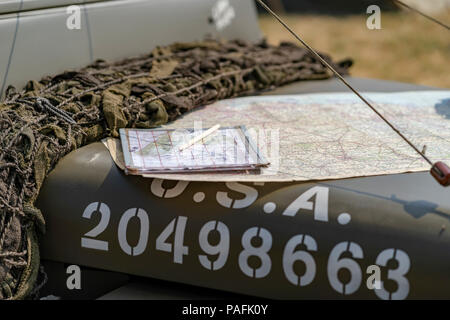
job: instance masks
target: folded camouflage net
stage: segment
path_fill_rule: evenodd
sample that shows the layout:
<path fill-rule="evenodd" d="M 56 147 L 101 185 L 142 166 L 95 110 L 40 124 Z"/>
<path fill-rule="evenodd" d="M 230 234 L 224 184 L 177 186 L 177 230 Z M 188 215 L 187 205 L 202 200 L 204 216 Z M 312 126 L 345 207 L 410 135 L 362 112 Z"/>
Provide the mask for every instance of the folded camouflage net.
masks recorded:
<path fill-rule="evenodd" d="M 40 278 L 38 237 L 45 233 L 44 215 L 34 205 L 44 179 L 61 158 L 75 149 L 108 136 L 118 137 L 118 129 L 124 127 L 152 128 L 161 125 L 198 106 L 205 105 L 221 99 L 252 94 L 299 80 L 326 79 L 332 75 L 305 50 L 289 43 L 273 46 L 262 43 L 256 45 L 239 41 L 223 42 L 208 40 L 194 43 L 178 43 L 165 47 L 158 47 L 148 55 L 113 63 L 98 61 L 82 70 L 65 72 L 57 76 L 44 78 L 40 81 L 30 81 L 21 93 L 9 86 L 4 100 L 0 105 L 0 299 L 17 299 L 34 297 L 42 282 Z M 350 64 L 348 61 L 335 65 L 328 57 L 323 56 L 340 71 L 345 74 Z"/>

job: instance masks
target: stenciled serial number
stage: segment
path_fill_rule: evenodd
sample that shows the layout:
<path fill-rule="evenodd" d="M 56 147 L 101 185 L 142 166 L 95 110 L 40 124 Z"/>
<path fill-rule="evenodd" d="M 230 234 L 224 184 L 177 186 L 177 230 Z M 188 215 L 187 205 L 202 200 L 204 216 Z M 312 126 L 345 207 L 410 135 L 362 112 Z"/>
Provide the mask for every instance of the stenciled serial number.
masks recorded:
<path fill-rule="evenodd" d="M 229 263 L 237 263 L 241 272 L 247 277 L 258 279 L 267 277 L 271 273 L 273 262 L 270 254 L 273 244 L 273 237 L 271 232 L 266 228 L 255 226 L 249 228 L 239 236 L 242 248 L 238 256 L 238 261 L 229 262 L 230 250 L 230 229 L 224 222 L 217 220 L 207 221 L 202 227 L 198 235 L 198 244 L 202 252 L 198 257 L 198 263 L 207 270 L 216 271 L 222 269 Z M 351 241 L 344 241 L 336 244 L 329 253 L 327 264 L 327 275 L 330 286 L 337 292 L 344 295 L 350 295 L 354 293 L 361 287 L 363 280 L 363 273 L 358 261 L 364 258 L 363 250 L 359 244 Z M 307 234 L 297 234 L 292 237 L 284 244 L 281 264 L 286 281 L 294 286 L 305 287 L 312 284 L 316 276 L 317 265 L 314 256 L 319 249 L 316 239 L 312 236 Z M 148 248 L 150 224 L 149 214 L 143 208 L 130 208 L 123 213 L 120 219 L 117 231 L 118 242 L 122 251 L 126 254 L 132 256 L 138 256 L 144 254 Z M 380 299 L 404 299 L 408 296 L 410 287 L 406 275 L 410 268 L 410 259 L 407 253 L 399 249 L 389 248 L 380 252 L 374 262 L 381 267 L 387 267 L 389 261 L 396 260 L 396 269 L 388 269 L 387 278 L 397 284 L 397 290 L 393 292 L 387 291 L 382 280 L 379 289 L 373 290 Z M 188 224 L 188 216 L 179 216 L 172 219 L 166 227 L 158 233 L 155 246 L 156 250 L 172 254 L 173 263 L 183 264 L 183 257 L 189 254 L 189 246 L 185 244 L 185 234 Z M 109 251 L 109 242 L 96 238 L 107 229 L 112 211 L 106 203 L 94 202 L 87 206 L 83 213 L 83 218 L 91 219 L 93 213 L 98 212 L 102 215 L 99 224 L 81 238 L 81 247 L 96 250 Z M 291 214 L 297 212 L 299 207 L 307 207 L 311 210 L 315 208 L 315 220 L 328 221 L 328 188 L 314 187 L 300 195 L 295 201 L 286 208 L 285 213 Z M 131 219 L 137 219 L 140 226 L 137 243 L 132 245 L 127 241 L 127 230 Z M 304 263 L 304 270 L 302 275 L 295 273 L 294 264 L 298 262 Z M 340 280 L 338 274 L 345 269 L 350 276 L 350 280 L 344 282 Z M 213 231 L 219 240 L 211 243 L 210 236 Z M 315 205 L 309 205 L 308 200 L 315 195 Z M 257 266 L 249 261 L 256 258 L 260 261 Z M 322 205 L 318 204 L 317 201 L 322 201 Z M 303 249 L 298 249 L 301 244 Z"/>

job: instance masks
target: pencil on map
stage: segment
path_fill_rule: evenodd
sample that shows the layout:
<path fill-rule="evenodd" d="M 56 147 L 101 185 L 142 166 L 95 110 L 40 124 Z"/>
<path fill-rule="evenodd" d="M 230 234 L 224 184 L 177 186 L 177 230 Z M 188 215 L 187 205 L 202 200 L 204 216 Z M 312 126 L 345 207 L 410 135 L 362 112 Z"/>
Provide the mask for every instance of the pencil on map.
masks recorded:
<path fill-rule="evenodd" d="M 216 124 L 216 125 L 205 131 L 201 134 L 196 137 L 195 137 L 185 144 L 179 148 L 179 150 L 180 152 L 184 150 L 198 142 L 202 140 L 216 131 L 220 128 L 220 124 Z"/>

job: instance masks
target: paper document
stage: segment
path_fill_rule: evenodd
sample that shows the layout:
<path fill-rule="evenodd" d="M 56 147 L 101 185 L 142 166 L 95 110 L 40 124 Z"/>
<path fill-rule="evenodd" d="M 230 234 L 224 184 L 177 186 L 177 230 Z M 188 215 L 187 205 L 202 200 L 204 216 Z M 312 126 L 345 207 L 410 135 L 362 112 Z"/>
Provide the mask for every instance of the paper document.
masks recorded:
<path fill-rule="evenodd" d="M 177 130 L 169 129 L 121 129 L 120 133 L 126 169 L 129 174 L 188 172 L 243 170 L 251 170 L 268 165 L 267 160 L 257 149 L 243 126 L 221 128 L 190 146 L 189 141 L 195 141 L 197 137 L 202 135 L 207 129 L 196 130 L 192 129 L 181 129 Z M 180 148 L 187 143 L 189 147 Z"/>

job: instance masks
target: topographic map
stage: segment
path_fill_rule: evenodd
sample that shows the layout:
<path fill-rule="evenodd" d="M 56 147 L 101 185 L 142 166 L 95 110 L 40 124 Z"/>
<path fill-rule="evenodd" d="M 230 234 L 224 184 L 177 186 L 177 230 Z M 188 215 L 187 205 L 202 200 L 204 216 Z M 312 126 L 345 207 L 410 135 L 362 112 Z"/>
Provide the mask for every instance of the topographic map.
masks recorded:
<path fill-rule="evenodd" d="M 164 127 L 173 129 L 198 127 L 200 123 L 205 128 L 219 124 L 223 126 L 245 125 L 257 146 L 270 162 L 270 166 L 255 173 L 218 173 L 152 174 L 147 177 L 178 180 L 201 181 L 249 181 L 258 182 L 281 181 L 302 181 L 346 178 L 423 171 L 429 170 L 430 166 L 384 122 L 371 110 L 350 93 L 333 93 L 329 94 L 319 94 L 252 97 L 224 100 L 187 114 L 180 119 Z M 364 93 L 366 97 L 377 106 L 381 113 L 421 149 L 425 146 L 426 155 L 434 161 L 443 161 L 450 165 L 450 91 L 426 91 L 421 92 L 387 93 Z"/>

